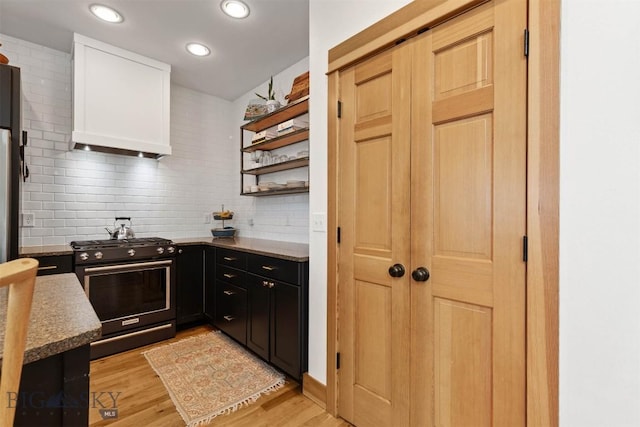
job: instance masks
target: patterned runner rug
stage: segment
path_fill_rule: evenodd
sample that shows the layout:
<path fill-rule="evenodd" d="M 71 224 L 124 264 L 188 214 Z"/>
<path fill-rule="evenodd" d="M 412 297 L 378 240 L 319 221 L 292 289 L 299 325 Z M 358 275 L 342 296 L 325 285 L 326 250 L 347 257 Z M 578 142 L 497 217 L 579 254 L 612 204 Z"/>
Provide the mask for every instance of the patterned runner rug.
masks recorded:
<path fill-rule="evenodd" d="M 284 385 L 284 375 L 244 349 L 230 338 L 217 331 L 199 335 L 147 351 L 144 355 L 163 382 L 174 404 L 188 427 L 206 424 L 219 415 L 232 412 L 243 406 L 254 402 L 262 395 L 278 389 Z"/>

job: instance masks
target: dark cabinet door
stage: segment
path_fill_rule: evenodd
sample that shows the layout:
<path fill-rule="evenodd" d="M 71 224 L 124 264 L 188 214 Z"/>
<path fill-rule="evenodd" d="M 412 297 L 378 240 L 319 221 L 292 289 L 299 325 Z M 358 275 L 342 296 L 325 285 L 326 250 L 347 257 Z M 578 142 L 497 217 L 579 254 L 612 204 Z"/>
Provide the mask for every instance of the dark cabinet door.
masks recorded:
<path fill-rule="evenodd" d="M 253 274 L 247 274 L 248 303 L 247 324 L 247 347 L 294 378 L 299 379 L 301 375 L 301 355 L 302 331 L 301 294 L 300 287 Z"/>
<path fill-rule="evenodd" d="M 274 281 L 274 286 L 270 289 L 271 295 L 270 359 L 271 363 L 280 368 L 293 377 L 297 379 L 301 378 L 301 360 L 302 328 L 303 322 L 301 318 L 301 296 L 300 287 L 281 282 Z"/>
<path fill-rule="evenodd" d="M 204 315 L 209 322 L 213 323 L 215 319 L 215 303 L 216 299 L 215 286 L 216 252 L 214 247 L 205 247 L 204 251 L 205 259 L 204 291 Z"/>
<path fill-rule="evenodd" d="M 37 259 L 39 263 L 37 275 L 40 276 L 58 274 L 73 272 L 73 254 L 64 255 L 35 256 L 30 257 Z"/>
<path fill-rule="evenodd" d="M 204 278 L 203 251 L 203 246 L 184 246 L 179 248 L 178 253 L 176 267 L 176 294 L 177 324 L 178 326 L 201 320 L 203 315 L 203 282 Z"/>
<path fill-rule="evenodd" d="M 237 286 L 219 281 L 216 281 L 216 303 L 215 326 L 244 345 L 246 345 L 247 295 L 246 290 Z"/>
<path fill-rule="evenodd" d="M 265 360 L 269 360 L 269 356 L 270 350 L 269 346 L 270 338 L 270 294 L 275 282 L 252 274 L 247 274 L 248 305 L 247 330 L 247 346 Z"/>

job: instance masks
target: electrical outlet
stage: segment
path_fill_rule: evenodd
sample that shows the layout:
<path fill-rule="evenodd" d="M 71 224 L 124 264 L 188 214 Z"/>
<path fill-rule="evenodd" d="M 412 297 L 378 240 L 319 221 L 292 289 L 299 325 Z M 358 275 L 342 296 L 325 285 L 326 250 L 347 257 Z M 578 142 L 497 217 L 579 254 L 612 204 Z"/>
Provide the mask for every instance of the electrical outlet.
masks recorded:
<path fill-rule="evenodd" d="M 23 213 L 22 216 L 22 223 L 23 227 L 34 227 L 35 223 L 35 214 L 33 213 Z"/>
<path fill-rule="evenodd" d="M 313 213 L 312 216 L 312 230 L 315 231 L 322 232 L 326 232 L 326 213 Z"/>
<path fill-rule="evenodd" d="M 206 213 L 205 215 L 204 213 L 204 223 L 206 224 L 210 224 L 212 219 L 212 215 L 210 213 Z"/>

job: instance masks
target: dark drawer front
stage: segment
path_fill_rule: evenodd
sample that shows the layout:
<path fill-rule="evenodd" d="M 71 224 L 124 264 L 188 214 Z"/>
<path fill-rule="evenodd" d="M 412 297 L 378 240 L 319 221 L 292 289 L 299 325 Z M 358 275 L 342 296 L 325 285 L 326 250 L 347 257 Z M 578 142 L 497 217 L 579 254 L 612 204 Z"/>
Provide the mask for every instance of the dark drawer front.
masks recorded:
<path fill-rule="evenodd" d="M 218 265 L 216 269 L 216 278 L 221 281 L 238 286 L 245 288 L 245 272 L 232 268 L 228 267 L 224 265 Z"/>
<path fill-rule="evenodd" d="M 39 261 L 38 271 L 37 275 L 39 276 L 74 272 L 73 271 L 73 255 L 56 255 L 52 256 L 33 257 Z"/>
<path fill-rule="evenodd" d="M 253 273 L 258 275 L 284 281 L 293 284 L 299 284 L 298 271 L 299 263 L 292 261 L 258 255 L 252 254 L 248 254 L 248 270 Z"/>
<path fill-rule="evenodd" d="M 224 265 L 242 270 L 246 270 L 246 258 L 247 254 L 243 252 L 236 251 L 218 248 L 216 250 L 216 262 L 219 264 Z"/>
<path fill-rule="evenodd" d="M 246 345 L 246 329 L 247 307 L 247 295 L 245 290 L 236 286 L 217 281 L 216 284 L 217 291 L 216 300 L 216 313 L 215 326 L 217 327 L 244 345 Z"/>

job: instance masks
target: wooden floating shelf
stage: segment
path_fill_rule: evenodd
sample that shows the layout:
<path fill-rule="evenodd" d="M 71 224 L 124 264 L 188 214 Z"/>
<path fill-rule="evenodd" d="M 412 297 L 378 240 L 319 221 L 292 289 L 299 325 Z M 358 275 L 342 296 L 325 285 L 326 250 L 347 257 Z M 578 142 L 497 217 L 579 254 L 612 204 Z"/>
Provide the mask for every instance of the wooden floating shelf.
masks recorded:
<path fill-rule="evenodd" d="M 309 129 L 301 129 L 291 133 L 273 138 L 242 148 L 242 152 L 249 153 L 258 150 L 272 150 L 309 139 Z"/>
<path fill-rule="evenodd" d="M 297 159 L 279 163 L 276 164 L 248 170 L 243 170 L 241 174 L 252 175 L 259 175 L 281 171 L 286 170 L 308 166 L 309 164 L 309 158 L 307 157 L 305 158 Z M 256 194 L 254 193 L 246 193 L 249 194 Z"/>
<path fill-rule="evenodd" d="M 309 193 L 309 187 L 297 187 L 295 188 L 288 188 L 272 190 L 265 191 L 251 192 L 244 192 L 240 195 L 249 196 L 265 196 L 280 195 L 300 193 Z"/>
<path fill-rule="evenodd" d="M 275 126 L 280 123 L 308 112 L 309 104 L 309 96 L 306 96 L 275 111 L 245 124 L 241 128 L 245 130 L 256 132 Z"/>

